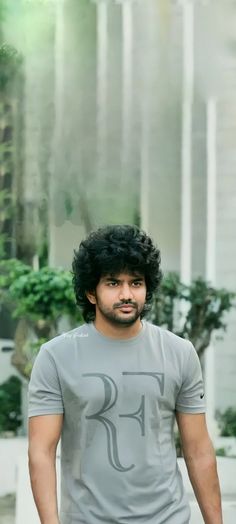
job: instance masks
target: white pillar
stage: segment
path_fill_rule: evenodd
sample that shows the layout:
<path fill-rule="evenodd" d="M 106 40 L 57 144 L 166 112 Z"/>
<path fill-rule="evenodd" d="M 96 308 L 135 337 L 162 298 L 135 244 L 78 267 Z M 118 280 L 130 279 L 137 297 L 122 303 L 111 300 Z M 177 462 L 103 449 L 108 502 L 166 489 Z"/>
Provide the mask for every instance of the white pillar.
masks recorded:
<path fill-rule="evenodd" d="M 206 243 L 206 278 L 214 284 L 216 277 L 216 175 L 217 171 L 216 162 L 216 129 L 217 125 L 216 118 L 216 101 L 214 96 L 207 101 L 207 220 Z"/>
<path fill-rule="evenodd" d="M 180 269 L 181 279 L 184 283 L 189 284 L 191 280 L 191 259 L 192 251 L 191 247 L 192 227 L 192 193 L 191 188 L 192 166 L 192 117 L 193 95 L 194 67 L 194 7 L 191 1 L 185 0 L 183 4 L 183 87 L 182 110 L 182 149 L 181 154 L 182 160 L 181 197 L 181 252 Z"/>
<path fill-rule="evenodd" d="M 63 66 L 64 44 L 64 0 L 59 1 L 55 7 L 56 11 L 55 16 L 56 16 L 55 29 L 55 86 L 55 121 L 54 128 L 53 151 L 53 156 L 51 169 L 52 173 L 50 182 L 49 199 L 49 265 L 54 266 L 56 264 L 55 230 L 54 232 L 55 224 L 54 210 L 55 202 L 55 190 L 57 182 L 56 175 L 57 167 L 56 169 L 55 159 L 58 155 L 58 147 L 60 147 L 63 130 L 64 98 L 63 94 L 64 84 L 64 70 Z"/>
<path fill-rule="evenodd" d="M 122 90 L 122 165 L 125 173 L 128 166 L 130 154 L 131 128 L 132 110 L 132 79 L 133 69 L 132 71 L 133 61 L 132 53 L 133 47 L 133 6 L 131 0 L 123 0 L 122 3 L 122 83 L 123 81 Z"/>
<path fill-rule="evenodd" d="M 207 217 L 206 240 L 206 279 L 213 285 L 215 284 L 216 276 L 216 178 L 217 174 L 216 159 L 216 131 L 217 127 L 216 112 L 216 101 L 214 97 L 211 97 L 207 103 Z M 207 349 L 205 355 L 205 384 L 206 394 L 207 412 L 208 426 L 212 437 L 216 436 L 215 407 L 215 396 L 214 387 L 215 369 L 214 346 L 212 342 Z"/>
<path fill-rule="evenodd" d="M 106 164 L 107 136 L 107 109 L 108 73 L 108 19 L 107 12 L 108 8 L 106 0 L 97 1 L 97 161 L 98 171 L 101 172 Z"/>
<path fill-rule="evenodd" d="M 143 25 L 146 30 L 145 40 L 146 44 L 146 48 L 144 53 L 143 68 L 143 88 L 142 99 L 141 132 L 140 150 L 141 158 L 141 170 L 140 193 L 140 217 L 141 227 L 149 234 L 149 219 L 150 197 L 150 130 L 150 120 L 151 116 L 150 111 L 150 94 L 152 82 L 152 68 L 153 68 L 151 48 L 152 44 L 155 20 L 153 20 L 153 13 L 150 1 L 148 1 L 143 10 Z"/>
<path fill-rule="evenodd" d="M 142 123 L 141 148 L 141 173 L 140 196 L 140 206 L 141 228 L 147 232 L 149 231 L 149 193 L 150 189 L 149 184 L 150 183 L 149 178 L 149 125 L 147 112 L 144 108 L 143 112 Z"/>

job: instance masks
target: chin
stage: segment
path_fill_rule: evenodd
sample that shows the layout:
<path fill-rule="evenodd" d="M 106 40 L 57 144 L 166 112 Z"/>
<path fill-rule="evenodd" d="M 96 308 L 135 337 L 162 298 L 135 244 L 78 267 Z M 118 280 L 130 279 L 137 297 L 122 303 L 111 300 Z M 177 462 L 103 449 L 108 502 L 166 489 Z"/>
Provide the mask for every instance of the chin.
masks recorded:
<path fill-rule="evenodd" d="M 129 318 L 121 317 L 116 317 L 116 319 L 114 319 L 114 323 L 118 325 L 129 326 L 134 324 L 134 323 L 140 318 L 136 316 L 134 317 Z"/>

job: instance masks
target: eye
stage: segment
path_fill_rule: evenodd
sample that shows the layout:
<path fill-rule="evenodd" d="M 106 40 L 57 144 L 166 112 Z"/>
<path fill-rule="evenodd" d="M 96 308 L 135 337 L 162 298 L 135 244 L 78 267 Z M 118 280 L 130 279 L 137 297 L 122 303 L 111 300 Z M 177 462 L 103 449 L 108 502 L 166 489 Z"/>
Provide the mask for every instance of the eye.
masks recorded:
<path fill-rule="evenodd" d="M 142 286 L 143 282 L 141 281 L 135 281 L 131 284 L 135 287 L 139 287 Z"/>
<path fill-rule="evenodd" d="M 115 287 L 119 284 L 115 281 L 110 281 L 109 283 L 108 281 L 108 286 L 111 287 Z"/>

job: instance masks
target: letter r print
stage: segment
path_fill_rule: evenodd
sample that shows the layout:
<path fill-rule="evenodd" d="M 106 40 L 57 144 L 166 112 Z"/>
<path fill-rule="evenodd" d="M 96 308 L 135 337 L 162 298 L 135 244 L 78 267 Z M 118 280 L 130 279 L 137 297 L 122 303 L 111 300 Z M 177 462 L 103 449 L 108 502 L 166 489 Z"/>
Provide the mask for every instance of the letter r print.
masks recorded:
<path fill-rule="evenodd" d="M 135 468 L 134 464 L 127 466 L 122 466 L 119 456 L 118 445 L 117 428 L 111 420 L 104 415 L 115 406 L 118 396 L 118 388 L 113 378 L 106 374 L 100 373 L 87 373 L 82 375 L 85 377 L 93 377 L 102 380 L 104 388 L 104 401 L 102 407 L 95 413 L 86 416 L 86 419 L 91 420 L 96 420 L 104 426 L 107 438 L 107 452 L 110 465 L 115 469 L 121 472 L 125 472 Z M 141 431 L 141 436 L 145 436 L 145 393 L 141 395 L 141 400 L 139 406 L 135 412 L 131 413 L 122 413 L 118 415 L 122 418 L 131 419 L 136 419 Z M 123 372 L 123 376 L 137 376 L 144 375 L 156 379 L 161 396 L 163 396 L 164 390 L 164 374 L 156 372 Z"/>

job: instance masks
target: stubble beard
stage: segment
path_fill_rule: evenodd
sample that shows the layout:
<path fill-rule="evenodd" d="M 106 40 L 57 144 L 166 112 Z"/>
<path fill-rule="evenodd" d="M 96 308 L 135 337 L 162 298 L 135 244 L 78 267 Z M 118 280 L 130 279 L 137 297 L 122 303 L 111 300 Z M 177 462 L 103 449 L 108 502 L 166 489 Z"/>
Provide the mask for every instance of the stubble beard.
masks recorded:
<path fill-rule="evenodd" d="M 99 310 L 102 315 L 111 325 L 116 326 L 130 327 L 131 326 L 139 319 L 142 312 L 145 306 L 145 304 L 141 305 L 136 304 L 132 304 L 132 305 L 134 309 L 132 316 L 131 314 L 127 314 L 127 318 L 124 313 L 122 316 L 119 316 L 119 306 L 113 305 L 113 309 L 107 308 L 102 304 L 100 303 L 102 302 L 97 301 L 97 306 Z M 124 304 L 128 305 L 128 303 Z"/>

